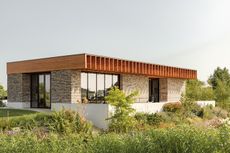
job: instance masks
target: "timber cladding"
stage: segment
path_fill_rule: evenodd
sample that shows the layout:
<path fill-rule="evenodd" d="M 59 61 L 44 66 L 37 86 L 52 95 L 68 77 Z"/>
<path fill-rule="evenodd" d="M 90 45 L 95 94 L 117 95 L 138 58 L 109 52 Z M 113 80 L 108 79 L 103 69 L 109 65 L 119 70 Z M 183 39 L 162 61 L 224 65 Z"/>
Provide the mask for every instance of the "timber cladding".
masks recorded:
<path fill-rule="evenodd" d="M 57 57 L 47 58 L 41 59 L 29 60 L 25 61 L 13 62 L 7 63 L 7 74 L 22 73 L 27 73 L 46 72 L 58 70 L 63 70 L 80 69 L 84 69 L 85 65 L 85 54 L 80 54 L 78 55 L 63 56 Z"/>
<path fill-rule="evenodd" d="M 27 73 L 46 72 L 58 70 L 71 70 L 77 69 L 75 70 L 91 71 L 109 73 L 128 74 L 145 75 L 151 77 L 170 78 L 193 79 L 197 79 L 197 71 L 188 69 L 160 65 L 141 62 L 125 60 L 116 58 L 86 54 L 80 54 L 76 55 L 73 55 L 56 57 L 40 59 L 31 60 L 7 63 L 7 74 L 22 73 Z"/>

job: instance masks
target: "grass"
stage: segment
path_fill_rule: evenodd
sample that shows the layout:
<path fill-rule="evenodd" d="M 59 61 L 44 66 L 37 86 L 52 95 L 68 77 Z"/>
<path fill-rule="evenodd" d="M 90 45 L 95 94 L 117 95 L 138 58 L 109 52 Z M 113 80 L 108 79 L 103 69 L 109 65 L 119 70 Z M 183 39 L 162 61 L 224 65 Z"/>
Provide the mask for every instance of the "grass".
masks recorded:
<path fill-rule="evenodd" d="M 0 117 L 12 117 L 21 116 L 33 114 L 37 113 L 37 112 L 29 110 L 14 109 L 0 108 Z"/>

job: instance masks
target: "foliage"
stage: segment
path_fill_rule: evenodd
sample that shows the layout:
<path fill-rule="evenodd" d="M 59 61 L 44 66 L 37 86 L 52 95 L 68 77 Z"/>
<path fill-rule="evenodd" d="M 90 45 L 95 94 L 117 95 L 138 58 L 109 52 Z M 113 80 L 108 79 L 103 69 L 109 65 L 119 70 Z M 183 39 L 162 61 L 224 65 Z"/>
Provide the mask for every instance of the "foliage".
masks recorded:
<path fill-rule="evenodd" d="M 186 91 L 185 96 L 195 101 L 204 100 L 213 100 L 214 98 L 214 93 L 211 87 L 205 87 L 205 86 L 204 82 L 202 82 L 198 80 L 188 80 L 186 83 Z"/>
<path fill-rule="evenodd" d="M 64 110 L 63 108 L 63 110 L 58 112 L 54 112 L 51 117 L 50 120 L 48 127 L 51 131 L 62 133 L 70 133 L 74 132 L 75 133 L 81 133 L 79 132 L 89 133 L 91 128 L 91 124 L 88 123 L 84 118 L 80 116 L 77 112 L 69 110 Z"/>
<path fill-rule="evenodd" d="M 194 100 L 189 98 L 185 96 L 182 96 L 181 100 L 180 100 L 182 104 L 182 106 L 181 113 L 184 118 L 196 116 L 202 116 L 202 109 Z"/>
<path fill-rule="evenodd" d="M 0 109 L 0 117 L 9 117 L 20 116 L 32 114 L 39 113 L 34 111 L 28 110 L 17 109 L 13 109 L 3 108 L 5 109 Z"/>
<path fill-rule="evenodd" d="M 222 68 L 218 67 L 211 76 L 210 76 L 208 81 L 209 83 L 212 87 L 214 89 L 215 99 L 217 101 L 217 105 L 223 108 L 230 110 L 230 75 L 228 69 L 226 68 L 220 69 Z"/>
<path fill-rule="evenodd" d="M 52 113 L 52 114 L 45 113 L 41 113 L 23 116 L 10 118 L 6 117 L 6 118 L 1 119 L 0 126 L 0 130 L 11 130 L 17 127 L 23 130 L 32 130 L 38 128 L 44 128 L 44 129 L 49 131 L 50 132 L 54 132 L 66 134 L 73 133 L 71 132 L 78 133 L 82 133 L 80 132 L 86 133 L 90 133 L 91 131 L 91 124 L 89 123 L 76 112 L 68 110 L 63 110 L 61 111 Z"/>
<path fill-rule="evenodd" d="M 110 131 L 119 132 L 126 132 L 133 129 L 135 125 L 135 119 L 132 115 L 132 112 L 133 114 L 135 110 L 131 107 L 134 102 L 135 98 L 136 97 L 138 93 L 136 92 L 131 93 L 130 95 L 126 96 L 124 92 L 120 90 L 116 87 L 114 87 L 109 91 L 108 96 L 105 97 L 106 101 L 115 108 L 115 112 L 114 115 L 108 120 L 111 120 L 109 127 Z"/>
<path fill-rule="evenodd" d="M 160 123 L 164 121 L 163 117 L 157 113 L 147 114 L 149 113 L 137 113 L 136 112 L 135 117 L 139 124 L 143 124 L 141 125 L 147 124 L 149 125 L 158 127 L 160 124 Z"/>
<path fill-rule="evenodd" d="M 211 86 L 215 89 L 217 88 L 218 84 L 219 81 L 223 83 L 224 84 L 229 87 L 230 85 L 230 75 L 228 70 L 225 66 L 222 70 L 220 67 L 217 67 L 217 69 L 215 69 L 213 74 L 209 77 L 208 81 Z"/>
<path fill-rule="evenodd" d="M 6 107 L 6 105 L 1 99 L 0 102 L 0 107 Z"/>
<path fill-rule="evenodd" d="M 2 85 L 0 85 L 0 107 L 4 107 L 7 105 L 4 104 L 2 100 L 4 100 L 6 98 L 7 94 L 7 93 L 4 89 Z"/>
<path fill-rule="evenodd" d="M 163 111 L 168 112 L 176 112 L 181 110 L 182 106 L 183 105 L 179 102 L 176 102 L 172 103 L 167 103 L 163 105 Z"/>
<path fill-rule="evenodd" d="M 215 91 L 215 95 L 216 101 L 221 102 L 229 102 L 230 92 L 230 86 L 227 84 L 219 80 L 217 80 L 217 84 L 214 91 Z"/>
<path fill-rule="evenodd" d="M 22 152 L 27 153 L 34 152 L 39 153 L 41 152 L 58 153 L 66 152 L 71 153 L 77 152 L 82 153 L 136 153 L 144 152 L 145 153 L 218 153 L 226 153 L 230 152 L 230 131 L 229 127 L 225 126 L 221 127 L 217 129 L 211 129 L 197 128 L 190 126 L 178 126 L 180 127 L 165 129 L 153 129 L 148 131 L 142 132 L 137 132 L 126 134 L 116 134 L 112 133 L 99 135 L 89 138 L 88 138 L 83 135 L 76 134 L 66 135 L 59 135 L 55 133 L 50 133 L 46 135 L 44 133 L 34 132 L 29 132 L 12 135 L 4 134 L 0 134 L 1 139 L 0 144 L 0 152 L 8 153 L 13 152 Z"/>
<path fill-rule="evenodd" d="M 3 100 L 7 95 L 7 93 L 4 89 L 2 85 L 0 85 L 0 100 Z"/>
<path fill-rule="evenodd" d="M 225 119 L 227 118 L 229 114 L 228 111 L 225 110 L 219 107 L 215 107 L 207 106 L 203 108 L 202 109 L 202 117 L 205 119 L 210 119 L 218 117 L 219 118 Z"/>

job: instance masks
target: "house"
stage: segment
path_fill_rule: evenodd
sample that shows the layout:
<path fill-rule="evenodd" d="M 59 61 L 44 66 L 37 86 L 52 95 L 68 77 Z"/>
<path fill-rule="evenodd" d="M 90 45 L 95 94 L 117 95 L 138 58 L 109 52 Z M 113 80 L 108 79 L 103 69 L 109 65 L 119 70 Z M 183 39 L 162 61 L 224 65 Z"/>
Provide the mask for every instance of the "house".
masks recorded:
<path fill-rule="evenodd" d="M 7 63 L 8 85 L 8 106 L 16 108 L 29 108 L 44 109 L 59 110 L 63 107 L 79 111 L 88 119 L 92 121 L 97 126 L 101 128 L 106 128 L 108 122 L 104 120 L 109 116 L 113 109 L 105 102 L 104 98 L 107 94 L 109 89 L 113 86 L 117 86 L 127 94 L 128 94 L 136 90 L 140 92 L 133 107 L 138 111 L 149 112 L 153 112 L 160 111 L 166 102 L 176 102 L 180 100 L 182 94 L 185 90 L 185 81 L 188 79 L 197 79 L 197 71 L 193 70 L 174 67 L 127 60 L 88 54 L 76 54 L 78 55 L 73 55 L 47 58 L 14 62 Z"/>

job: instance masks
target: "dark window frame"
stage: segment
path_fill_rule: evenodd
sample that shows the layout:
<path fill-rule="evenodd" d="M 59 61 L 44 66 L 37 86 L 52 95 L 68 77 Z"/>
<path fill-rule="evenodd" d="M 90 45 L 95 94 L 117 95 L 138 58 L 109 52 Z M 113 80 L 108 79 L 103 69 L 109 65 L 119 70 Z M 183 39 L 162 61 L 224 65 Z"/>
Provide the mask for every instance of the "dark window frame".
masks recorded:
<path fill-rule="evenodd" d="M 158 78 L 149 78 L 149 102 L 151 102 L 155 103 L 160 102 L 160 79 Z M 158 85 L 157 84 L 158 88 L 158 92 L 157 95 L 158 99 L 156 101 L 151 98 L 155 95 L 154 94 L 153 91 L 154 93 L 153 88 L 153 81 L 157 81 Z"/>
<path fill-rule="evenodd" d="M 97 75 L 99 74 L 104 76 L 104 97 L 107 96 L 106 93 L 106 75 L 111 75 L 111 87 L 113 87 L 114 82 L 112 81 L 114 81 L 113 77 L 116 76 L 117 76 L 118 87 L 120 90 L 120 74 L 103 73 L 97 72 L 92 72 L 82 71 L 81 74 L 84 73 L 86 74 L 87 81 L 85 82 L 87 83 L 86 88 L 87 86 L 86 92 L 86 96 L 87 100 L 89 100 L 89 103 L 94 103 L 91 101 L 89 99 L 89 74 L 95 74 L 96 76 L 95 84 L 96 86 L 96 94 L 95 92 L 96 98 L 96 103 L 102 102 L 100 103 L 105 103 L 105 100 L 101 101 L 98 101 L 98 94 L 97 96 L 98 88 L 98 77 Z M 81 96 L 81 101 L 82 99 L 82 94 Z M 82 85 L 81 88 L 82 90 Z"/>
<path fill-rule="evenodd" d="M 51 73 L 49 72 L 44 72 L 42 73 L 34 73 L 30 74 L 30 108 L 38 108 L 47 109 L 51 109 L 51 102 L 52 104 L 51 99 L 51 85 L 52 87 L 51 82 Z M 44 91 L 43 95 L 44 93 L 44 98 L 46 98 L 46 88 L 45 90 L 46 86 L 46 75 L 49 75 L 50 77 L 50 89 L 49 94 L 50 92 L 49 96 L 50 94 L 50 106 L 48 107 L 40 107 L 39 104 L 39 99 L 40 95 L 39 88 L 39 76 L 42 75 L 43 75 L 44 85 Z M 38 103 L 37 107 L 33 107 L 32 105 L 33 101 L 32 96 L 33 92 L 32 94 L 32 83 L 33 85 L 32 80 L 33 76 L 36 76 L 37 80 L 37 103 Z"/>

